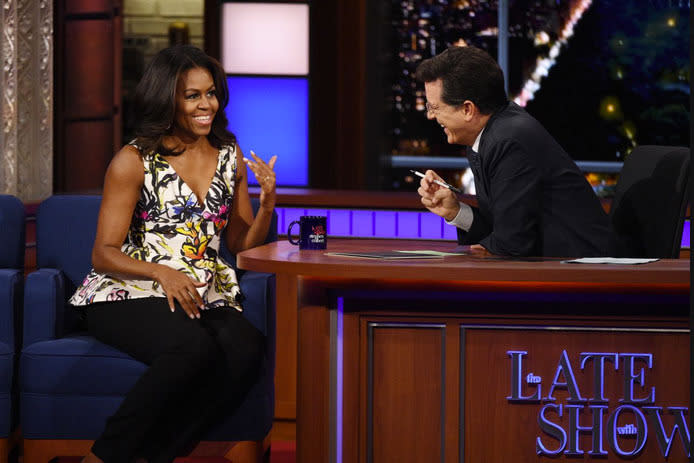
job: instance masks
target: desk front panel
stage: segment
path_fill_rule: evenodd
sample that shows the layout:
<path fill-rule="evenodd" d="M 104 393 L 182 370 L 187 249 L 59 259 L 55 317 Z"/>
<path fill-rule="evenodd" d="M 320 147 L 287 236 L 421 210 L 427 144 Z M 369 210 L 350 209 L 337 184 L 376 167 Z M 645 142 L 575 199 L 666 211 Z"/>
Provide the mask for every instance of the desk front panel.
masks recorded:
<path fill-rule="evenodd" d="M 689 338 L 686 317 L 669 316 L 657 317 L 641 315 L 595 315 L 511 313 L 468 310 L 466 314 L 437 313 L 425 307 L 413 311 L 416 300 L 400 301 L 403 311 L 393 310 L 398 302 L 357 298 L 330 292 L 344 309 L 334 316 L 340 319 L 342 347 L 340 393 L 331 390 L 332 399 L 342 408 L 340 433 L 342 461 L 381 462 L 489 462 L 584 461 L 687 461 L 689 390 Z M 334 421 L 330 434 L 337 431 Z"/>

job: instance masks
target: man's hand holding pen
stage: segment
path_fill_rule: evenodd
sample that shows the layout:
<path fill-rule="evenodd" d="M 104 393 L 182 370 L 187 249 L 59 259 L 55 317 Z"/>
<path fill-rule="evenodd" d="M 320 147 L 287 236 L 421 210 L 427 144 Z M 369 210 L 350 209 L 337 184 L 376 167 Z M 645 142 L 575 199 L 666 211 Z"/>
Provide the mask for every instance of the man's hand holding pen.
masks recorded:
<path fill-rule="evenodd" d="M 420 181 L 420 186 L 417 190 L 421 197 L 421 202 L 427 209 L 449 221 L 457 216 L 460 206 L 454 192 L 449 188 L 436 183 L 436 181 L 446 184 L 442 178 L 432 170 L 427 170 Z"/>

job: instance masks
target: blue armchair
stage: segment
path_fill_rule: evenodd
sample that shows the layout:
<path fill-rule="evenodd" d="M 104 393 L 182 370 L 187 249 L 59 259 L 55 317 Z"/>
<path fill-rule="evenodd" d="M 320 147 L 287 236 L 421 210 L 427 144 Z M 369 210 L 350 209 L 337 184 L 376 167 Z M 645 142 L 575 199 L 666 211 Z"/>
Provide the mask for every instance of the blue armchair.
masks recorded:
<path fill-rule="evenodd" d="M 21 415 L 25 463 L 46 463 L 55 457 L 85 455 L 102 431 L 107 417 L 111 415 L 146 367 L 126 354 L 99 342 L 84 331 L 81 321 L 73 309 L 66 307 L 66 301 L 91 268 L 91 251 L 95 235 L 100 196 L 52 196 L 40 205 L 37 214 L 37 270 L 27 277 L 24 310 L 24 342 L 20 361 Z M 269 450 L 268 434 L 271 429 L 274 411 L 275 293 L 274 276 L 270 274 L 238 271 L 239 283 L 245 296 L 243 314 L 266 335 L 268 355 L 260 377 L 239 409 L 209 433 L 191 455 L 222 455 L 234 461 L 259 461 Z M 276 241 L 276 216 L 274 216 L 266 242 Z M 224 248 L 222 252 L 229 260 L 235 261 Z M 254 199 L 253 206 L 256 211 L 259 204 Z"/>
<path fill-rule="evenodd" d="M 15 384 L 16 378 L 14 371 L 16 366 L 15 355 L 21 346 L 21 337 L 14 335 L 21 332 L 21 314 L 25 235 L 25 223 L 24 206 L 20 200 L 10 195 L 0 195 L 0 241 L 4 244 L 0 249 L 0 462 L 7 462 L 12 439 L 11 434 L 17 423 L 17 401 Z"/>

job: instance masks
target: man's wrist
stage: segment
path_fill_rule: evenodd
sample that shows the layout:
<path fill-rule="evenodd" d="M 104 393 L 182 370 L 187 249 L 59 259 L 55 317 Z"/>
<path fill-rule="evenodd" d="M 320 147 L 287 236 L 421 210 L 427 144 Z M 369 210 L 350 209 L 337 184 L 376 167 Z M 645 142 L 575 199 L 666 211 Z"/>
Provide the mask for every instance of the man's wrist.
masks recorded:
<path fill-rule="evenodd" d="M 443 218 L 448 222 L 452 222 L 457 217 L 459 213 L 461 208 L 460 203 L 457 203 L 455 207 L 450 214 L 448 214 Z"/>
<path fill-rule="evenodd" d="M 458 202 L 458 211 L 455 217 L 450 220 L 446 219 L 446 223 L 457 227 L 465 231 L 469 231 L 471 227 L 474 217 L 472 210 L 470 206 L 462 202 Z"/>

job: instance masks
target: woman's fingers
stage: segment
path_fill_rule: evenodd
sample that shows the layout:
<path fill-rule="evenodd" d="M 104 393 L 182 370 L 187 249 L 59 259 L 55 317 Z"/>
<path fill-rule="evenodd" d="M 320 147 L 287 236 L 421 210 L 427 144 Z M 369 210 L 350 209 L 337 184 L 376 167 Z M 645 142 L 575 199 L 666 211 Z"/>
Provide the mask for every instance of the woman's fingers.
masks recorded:
<path fill-rule="evenodd" d="M 249 159 L 244 157 L 243 159 L 249 169 L 255 174 L 256 178 L 256 179 L 260 180 L 261 177 L 262 179 L 261 167 L 259 164 L 255 163 Z"/>
<path fill-rule="evenodd" d="M 191 319 L 200 318 L 200 309 L 204 308 L 204 302 L 196 289 L 196 286 L 200 286 L 200 282 L 196 281 L 189 277 L 189 283 L 176 292 L 178 293 L 176 298 L 185 311 Z"/>
<path fill-rule="evenodd" d="M 273 155 L 267 163 L 261 158 L 256 155 L 254 151 L 251 150 L 251 154 L 255 160 L 257 165 L 262 173 L 266 174 L 266 175 L 273 171 L 277 159 L 277 155 Z"/>
<path fill-rule="evenodd" d="M 244 156 L 243 160 L 251 171 L 256 172 L 256 165 L 249 159 L 245 157 Z"/>
<path fill-rule="evenodd" d="M 250 152 L 251 155 L 255 160 L 258 164 L 264 164 L 264 161 L 256 155 L 254 151 L 252 149 Z"/>
<path fill-rule="evenodd" d="M 179 291 L 176 295 L 175 297 L 178 301 L 179 305 L 183 310 L 190 318 L 194 318 L 194 317 L 191 313 L 191 312 L 187 298 L 183 295 L 183 293 Z"/>
<path fill-rule="evenodd" d="M 205 310 L 205 303 L 197 288 L 206 287 L 208 283 L 203 281 L 199 281 L 193 276 L 188 275 L 181 271 L 171 268 L 162 265 L 157 274 L 157 280 L 164 291 L 171 311 L 175 311 L 177 302 L 185 313 L 191 318 L 200 318 L 200 310 Z"/>
<path fill-rule="evenodd" d="M 192 298 L 195 305 L 200 309 L 204 309 L 205 305 L 203 300 L 196 288 L 199 286 L 199 282 L 191 279 L 192 286 L 188 290 Z M 205 286 L 205 284 L 202 285 Z"/>
<path fill-rule="evenodd" d="M 178 292 L 177 298 L 181 306 L 191 319 L 199 318 L 200 316 L 199 312 L 194 302 L 193 296 L 185 288 Z"/>
<path fill-rule="evenodd" d="M 255 173 L 257 178 L 264 171 L 263 167 L 268 167 L 261 158 L 259 158 L 251 149 L 250 153 L 253 158 L 256 162 L 246 157 L 243 158 L 249 168 Z"/>
<path fill-rule="evenodd" d="M 252 157 L 253 157 L 256 162 L 257 165 L 263 167 L 272 169 L 270 168 L 272 167 L 261 158 L 256 155 L 254 151 L 250 151 Z M 274 159 L 277 156 L 273 156 Z M 272 163 L 272 158 L 271 161 Z"/>
<path fill-rule="evenodd" d="M 272 156 L 268 163 L 267 163 L 261 158 L 256 155 L 254 151 L 251 150 L 250 153 L 253 158 L 253 160 L 246 157 L 243 158 L 244 162 L 255 172 L 266 173 L 271 171 L 274 167 L 277 157 L 276 155 Z"/>
<path fill-rule="evenodd" d="M 271 191 L 274 187 L 276 179 L 276 175 L 273 169 L 277 159 L 276 155 L 272 156 L 268 163 L 265 163 L 261 158 L 256 155 L 254 151 L 250 151 L 251 156 L 255 159 L 255 162 L 245 157 L 243 159 L 246 163 L 248 167 L 254 174 L 260 186 L 267 191 Z"/>

